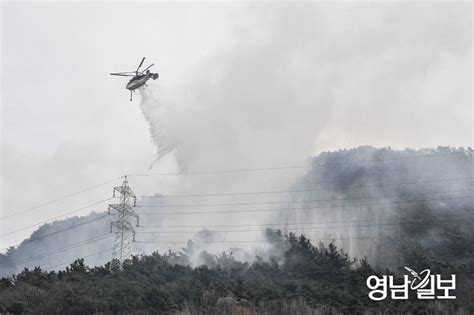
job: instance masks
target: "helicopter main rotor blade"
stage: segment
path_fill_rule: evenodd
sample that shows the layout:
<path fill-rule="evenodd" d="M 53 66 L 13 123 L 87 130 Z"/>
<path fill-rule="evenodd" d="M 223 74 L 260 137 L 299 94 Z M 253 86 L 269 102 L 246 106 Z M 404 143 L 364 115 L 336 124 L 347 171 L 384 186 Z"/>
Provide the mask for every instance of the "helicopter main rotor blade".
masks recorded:
<path fill-rule="evenodd" d="M 139 71 L 143 73 L 147 71 L 146 70 L 150 69 L 154 64 L 152 64 L 146 68 L 144 68 L 146 69 Z"/>
<path fill-rule="evenodd" d="M 145 58 L 144 56 L 140 63 L 136 71 L 137 73 L 138 71 L 142 65 L 145 59 Z"/>
<path fill-rule="evenodd" d="M 136 75 L 134 74 L 118 73 L 110 73 L 110 75 L 121 76 L 123 76 L 132 77 Z"/>
<path fill-rule="evenodd" d="M 119 72 L 115 74 L 133 74 L 137 72 L 133 71 L 130 71 L 128 72 Z"/>

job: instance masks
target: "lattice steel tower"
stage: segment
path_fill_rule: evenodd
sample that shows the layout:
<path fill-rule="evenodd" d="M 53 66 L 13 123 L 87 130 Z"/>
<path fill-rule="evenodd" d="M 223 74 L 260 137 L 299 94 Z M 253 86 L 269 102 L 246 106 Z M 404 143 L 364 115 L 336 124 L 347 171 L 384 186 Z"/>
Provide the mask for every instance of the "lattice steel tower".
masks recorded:
<path fill-rule="evenodd" d="M 116 234 L 113 248 L 113 255 L 112 266 L 118 264 L 122 265 L 123 261 L 131 257 L 131 243 L 135 241 L 135 228 L 131 221 L 136 221 L 137 228 L 139 224 L 139 216 L 133 209 L 136 204 L 136 197 L 128 184 L 127 176 L 125 176 L 122 185 L 113 189 L 113 197 L 116 197 L 116 193 L 120 194 L 120 204 L 110 204 L 108 208 L 109 215 L 113 209 L 117 212 L 117 220 L 111 223 L 110 231 Z"/>

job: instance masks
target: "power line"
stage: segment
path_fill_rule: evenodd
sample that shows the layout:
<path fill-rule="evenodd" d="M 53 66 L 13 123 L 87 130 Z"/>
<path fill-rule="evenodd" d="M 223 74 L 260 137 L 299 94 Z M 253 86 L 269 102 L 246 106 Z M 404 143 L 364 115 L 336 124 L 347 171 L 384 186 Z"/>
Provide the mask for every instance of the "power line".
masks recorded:
<path fill-rule="evenodd" d="M 21 231 L 56 219 L 67 215 L 84 209 L 91 206 L 110 200 L 111 198 L 86 206 L 72 211 L 45 221 L 40 222 L 30 226 L 14 231 L 5 234 L 0 236 L 1 237 Z M 43 235 L 34 239 L 28 240 L 22 243 L 27 243 L 39 239 L 62 232 L 78 226 L 92 222 L 100 219 L 106 216 L 103 216 L 98 218 L 77 224 L 78 225 L 73 226 L 57 231 Z M 470 177 L 466 178 L 446 179 L 439 180 L 427 181 L 423 182 L 434 182 L 443 181 L 458 180 L 473 179 Z M 288 210 L 290 209 L 259 209 L 256 211 L 271 211 Z M 355 205 L 353 206 L 374 205 L 372 204 L 361 204 L 359 205 Z M 455 191 L 445 191 L 448 192 L 459 192 L 463 190 L 457 190 Z M 217 213 L 226 213 L 230 211 L 220 211 Z M 333 201 L 331 200 L 312 200 L 315 201 Z M 393 185 L 396 183 L 390 184 L 381 184 L 384 186 L 389 185 Z M 254 211 L 252 210 L 244 210 L 244 212 Z M 9 248 L 10 247 L 2 248 L 2 251 Z M 201 212 L 201 211 L 197 213 L 210 213 L 208 212 Z M 461 197 L 462 198 L 468 198 L 471 196 Z M 364 198 L 352 198 L 355 199 L 366 199 Z M 419 201 L 406 201 L 409 202 L 417 202 Z M 397 185 L 403 184 L 405 183 L 397 183 Z M 300 208 L 300 209 L 304 210 L 308 208 Z M 153 214 L 160 214 L 162 213 L 150 213 Z M 416 195 L 414 194 L 405 194 L 408 195 Z M 382 197 L 390 197 L 388 196 L 379 196 Z M 458 199 L 456 198 L 447 198 L 450 199 Z M 202 206 L 200 205 L 191 205 L 194 206 Z M 170 214 L 178 214 L 176 213 L 168 213 Z M 349 201 L 351 199 L 345 198 Z M 291 209 L 294 210 L 300 210 L 299 209 Z M 218 205 L 224 205 L 223 203 Z M 149 212 L 144 214 L 150 214 Z M 438 193 L 443 193 L 441 192 L 435 192 Z M 420 200 L 420 202 L 423 201 L 425 200 Z M 426 194 L 431 194 L 430 192 Z M 338 200 L 337 198 L 333 200 Z M 252 204 L 251 202 L 247 204 Z M 342 207 L 341 205 L 337 207 Z M 314 208 L 309 208 L 310 209 Z"/>
<path fill-rule="evenodd" d="M 0 268 L 0 270 L 13 267 L 17 265 L 29 262 L 49 256 L 75 248 L 103 239 L 104 239 L 112 234 L 106 234 L 100 235 L 93 238 L 76 243 L 71 244 L 63 248 L 57 249 L 41 255 L 34 257 Z M 329 238 L 313 240 L 311 241 L 336 240 L 361 239 L 389 237 L 398 237 L 413 236 L 428 235 L 426 234 L 412 235 L 393 235 L 371 236 L 350 237 L 334 238 Z M 256 240 L 243 240 L 229 241 L 225 240 L 221 241 L 217 240 L 218 241 L 191 241 L 194 243 L 265 243 L 282 242 L 286 240 L 275 241 L 267 240 L 262 241 Z M 187 243 L 187 241 L 137 241 L 140 243 Z M 210 232 L 243 232 L 260 231 L 264 232 L 266 230 L 227 230 L 225 231 L 207 231 Z M 106 250 L 82 257 L 84 258 L 106 252 L 112 250 L 112 248 Z M 298 228 L 301 229 L 316 229 L 327 228 L 325 227 L 311 227 L 307 228 Z M 442 221 L 436 220 L 432 222 L 461 221 L 459 220 L 448 220 Z M 67 263 L 67 262 L 47 268 L 48 270 Z M 360 225 L 355 227 L 373 226 L 371 225 Z M 407 222 L 406 223 L 414 224 L 418 222 Z M 381 225 L 390 225 L 390 222 L 385 224 L 378 224 Z M 341 226 L 344 227 L 354 227 L 352 226 Z M 139 232 L 143 234 L 148 232 Z M 149 232 L 152 233 L 160 233 L 158 232 Z M 187 230 L 182 233 L 188 232 Z M 340 225 L 335 227 L 341 227 Z"/>
<path fill-rule="evenodd" d="M 299 165 L 278 167 L 254 168 L 230 170 L 208 171 L 181 172 L 179 173 L 162 173 L 140 174 L 130 174 L 129 176 L 141 177 L 142 176 L 151 176 L 174 175 L 186 175 L 209 174 L 232 173 L 242 172 L 265 171 L 306 168 L 340 165 L 347 164 L 370 163 L 382 162 L 411 159 L 444 156 L 456 154 L 464 154 L 464 152 L 450 152 L 446 153 L 436 153 L 410 156 L 386 159 L 381 159 L 365 160 L 341 162 L 323 163 L 313 163 L 309 165 Z M 0 218 L 1 220 L 33 210 L 77 195 L 94 189 L 125 177 L 123 175 L 115 178 L 78 191 L 35 206 L 8 214 Z"/>
<path fill-rule="evenodd" d="M 35 257 L 31 257 L 25 260 L 19 261 L 13 264 L 1 267 L 0 270 L 2 270 L 20 264 L 29 262 L 46 257 L 62 252 L 100 240 L 110 236 L 112 234 L 106 233 L 87 240 L 71 244 L 65 247 L 48 252 Z M 315 230 L 329 228 L 336 228 L 359 227 L 375 226 L 390 225 L 399 225 L 400 221 L 396 223 L 389 223 L 371 224 L 361 225 L 339 226 L 313 227 L 300 227 L 297 229 L 308 230 Z M 155 231 L 151 232 L 146 231 L 138 233 L 143 234 L 172 233 L 194 233 L 197 231 L 165 231 L 157 232 Z M 228 232 L 263 232 L 267 230 L 222 230 L 218 231 L 214 230 L 215 231 L 205 231 L 213 233 L 217 232 L 219 233 Z M 452 221 L 465 221 L 465 219 L 453 219 L 451 220 L 446 220 L 442 221 L 438 220 L 429 220 L 423 222 L 429 222 L 434 223 Z M 416 222 L 412 221 L 410 222 L 402 222 L 404 223 L 413 224 L 420 223 L 420 221 Z M 332 221 L 337 223 L 348 222 L 355 222 L 353 221 Z M 466 213 L 464 214 L 456 214 L 459 215 L 474 215 L 474 213 Z M 288 223 L 288 225 L 293 224 L 310 224 L 307 222 L 305 223 Z M 327 223 L 327 222 L 314 222 L 311 224 Z M 267 226 L 270 224 L 263 224 L 261 225 L 253 225 L 256 226 Z M 274 225 L 286 225 L 284 224 L 271 224 Z M 440 217 L 438 216 L 430 216 L 433 217 Z M 361 219 L 356 221 L 362 221 Z"/>
<path fill-rule="evenodd" d="M 419 158 L 425 158 L 443 156 L 451 155 L 456 154 L 464 154 L 464 152 L 451 152 L 447 153 L 436 153 L 420 155 L 402 157 L 385 159 L 361 160 L 357 161 L 337 162 L 327 163 L 315 163 L 302 165 L 298 165 L 277 167 L 255 168 L 240 169 L 228 170 L 220 170 L 198 171 L 187 172 L 169 173 L 161 173 L 139 174 L 128 174 L 128 176 L 142 177 L 147 176 L 170 176 L 193 175 L 221 174 L 230 173 L 241 173 L 245 172 L 266 171 L 272 171 L 293 169 L 312 168 L 330 166 L 334 166 L 348 164 L 357 164 L 372 163 L 383 162 L 412 159 Z"/>
<path fill-rule="evenodd" d="M 17 266 L 17 265 L 26 263 L 30 262 L 47 257 L 63 252 L 79 247 L 85 245 L 101 240 L 111 236 L 111 234 L 110 233 L 106 233 L 92 238 L 71 244 L 68 245 L 64 247 L 47 252 L 37 256 L 31 257 L 30 258 L 15 262 L 14 264 L 0 266 L 0 270 L 8 269 Z"/>
<path fill-rule="evenodd" d="M 112 248 L 108 248 L 108 249 L 97 252 L 95 252 L 95 253 L 80 257 L 81 258 L 83 259 L 86 258 L 100 254 L 111 251 L 114 249 Z M 55 265 L 49 267 L 44 270 L 50 270 L 52 269 L 63 265 L 72 263 L 78 259 L 80 258 L 76 258 L 76 259 L 71 261 L 65 262 Z"/>
<path fill-rule="evenodd" d="M 464 192 L 473 191 L 473 189 L 463 189 L 461 190 L 435 191 L 431 192 L 415 193 L 392 195 L 381 195 L 366 197 L 342 198 L 320 199 L 280 201 L 253 202 L 245 203 L 226 203 L 204 204 L 184 204 L 162 205 L 138 205 L 137 208 L 159 208 L 182 207 L 194 207 L 217 206 L 233 206 L 254 205 L 277 204 L 299 203 L 329 201 L 335 201 L 358 200 L 368 199 L 383 198 L 397 198 L 401 197 L 419 195 L 440 194 L 449 193 Z"/>
<path fill-rule="evenodd" d="M 460 197 L 452 197 L 446 198 L 428 199 L 414 200 L 396 201 L 373 203 L 345 205 L 320 206 L 293 208 L 266 209 L 237 210 L 215 211 L 174 212 L 143 212 L 138 214 L 143 215 L 174 215 L 197 214 L 212 214 L 225 213 L 223 214 L 232 213 L 261 212 L 284 211 L 306 210 L 317 209 L 340 208 L 354 207 L 363 206 L 370 206 L 390 204 L 408 203 L 415 202 L 426 202 L 457 199 L 462 199 L 473 198 L 474 196 L 462 196 Z"/>
<path fill-rule="evenodd" d="M 5 234 L 0 236 L 1 237 L 32 227 L 58 218 L 81 210 L 103 202 L 112 199 L 109 198 L 87 206 L 67 213 L 61 216 L 56 217 L 48 220 L 49 221 L 43 221 L 22 229 Z M 429 181 L 425 181 L 422 183 L 432 182 L 445 181 L 460 180 L 471 179 L 474 177 L 468 177 L 466 178 L 454 178 L 437 180 Z M 51 235 L 67 230 L 75 227 L 73 226 L 68 228 L 41 236 L 37 238 L 38 239 Z M 400 185 L 408 183 L 392 183 L 388 184 L 383 184 L 378 186 L 396 185 Z M 333 201 L 331 200 L 305 200 L 308 201 Z M 447 192 L 459 192 L 463 190 L 454 190 L 452 191 L 444 191 Z M 89 221 L 82 223 L 75 225 L 78 226 L 88 223 Z M 350 188 L 361 187 L 363 186 L 354 186 L 345 188 Z M 365 197 L 361 198 L 351 198 L 352 199 L 365 199 Z M 214 204 L 217 205 L 231 205 L 229 204 Z M 24 242 L 28 242 L 36 240 L 35 238 L 34 240 L 29 240 Z M 391 197 L 389 196 L 376 196 L 379 197 Z M 270 204 L 278 202 L 267 202 Z M 257 203 L 246 203 L 249 204 L 259 204 Z M 9 247 L 4 248 L 0 250 L 8 249 Z M 202 206 L 200 205 L 191 205 L 194 206 Z M 346 200 L 350 200 L 350 198 L 346 198 Z M 97 220 L 95 219 L 90 221 L 90 222 Z M 245 205 L 242 203 L 238 205 Z M 420 181 L 415 183 L 421 183 Z M 372 187 L 375 185 L 369 185 Z M 411 195 L 410 193 L 405 195 Z M 367 197 L 368 199 L 373 197 Z M 333 200 L 339 200 L 338 198 Z M 300 202 L 304 202 L 306 201 L 298 201 Z M 260 192 L 254 192 L 257 193 L 262 193 Z M 438 193 L 443 193 L 441 192 L 435 192 Z M 367 187 L 366 185 L 362 187 Z M 426 194 L 431 194 L 430 192 Z M 262 202 L 261 204 L 266 204 Z M 213 206 L 209 204 L 208 206 Z M 414 183 L 409 183 L 412 184 Z M 425 193 L 420 193 L 423 194 Z M 400 196 L 402 195 L 397 195 Z"/>
<path fill-rule="evenodd" d="M 24 244 L 39 240 L 46 237 L 60 233 L 74 228 L 80 226 L 102 219 L 108 216 L 109 215 L 104 215 L 97 218 L 79 223 L 63 229 L 54 231 L 50 233 L 39 236 L 32 239 L 31 238 L 23 241 L 19 244 L 15 246 L 17 247 Z M 11 247 L 16 247 L 14 246 L 10 246 L 2 249 L 0 249 L 0 252 L 8 249 Z"/>
<path fill-rule="evenodd" d="M 218 194 L 221 195 L 233 195 L 252 194 L 273 193 L 286 192 L 305 191 L 326 190 L 345 189 L 349 189 L 367 187 L 378 187 L 398 185 L 416 184 L 423 183 L 443 182 L 447 181 L 466 180 L 473 179 L 474 177 L 466 177 L 462 178 L 454 178 L 434 180 L 420 181 L 416 182 L 394 183 L 389 183 L 377 185 L 354 186 L 350 186 L 335 188 L 326 188 L 320 189 L 300 190 L 284 191 L 262 192 L 250 192 L 240 193 Z M 16 233 L 48 222 L 68 215 L 112 199 L 111 197 L 107 199 L 103 200 L 75 210 L 69 212 L 59 216 L 43 221 L 34 224 L 2 235 L 0 237 L 2 237 Z M 280 209 L 264 209 L 264 211 L 277 211 Z M 162 213 L 165 214 L 179 214 L 175 212 L 176 213 Z M 211 212 L 197 212 L 200 213 L 213 213 Z M 224 213 L 229 211 L 219 212 L 217 213 Z M 160 213 L 150 213 L 153 214 L 162 214 Z M 187 213 L 178 213 L 181 214 L 189 214 Z M 142 213 L 145 214 L 151 214 L 149 213 Z M 186 196 L 192 196 L 191 194 Z M 2 249 L 3 250 L 9 247 Z M 188 213 L 193 214 L 195 213 Z"/>
<path fill-rule="evenodd" d="M 423 236 L 432 235 L 436 235 L 438 234 L 426 233 L 420 234 L 410 234 L 388 235 L 360 236 L 352 237 L 325 238 L 311 239 L 311 242 L 327 241 L 340 240 L 365 239 L 382 238 L 397 238 Z M 288 241 L 285 239 L 281 239 L 279 240 L 220 240 L 204 241 L 200 241 L 188 240 L 192 243 L 200 244 L 215 243 L 283 243 Z M 189 241 L 146 241 L 138 240 L 137 243 L 162 244 L 177 244 L 175 243 L 183 244 L 187 244 Z"/>
<path fill-rule="evenodd" d="M 367 227 L 386 226 L 395 226 L 405 224 L 433 223 L 456 222 L 469 220 L 473 220 L 474 218 L 468 218 L 466 219 L 430 220 L 419 221 L 415 222 L 398 222 L 386 223 L 370 224 L 348 225 L 344 225 L 312 227 L 297 227 L 296 230 L 309 230 L 313 231 L 322 229 L 341 228 Z M 235 232 L 239 233 L 254 232 L 264 232 L 268 229 L 242 229 L 238 230 L 212 230 L 190 231 L 139 231 L 138 234 L 194 234 L 199 232 L 212 233 L 230 233 Z M 285 224 L 280 224 L 281 226 L 285 226 Z M 474 215 L 474 213 L 472 213 L 468 215 Z M 263 224 L 262 227 L 267 225 Z"/>
<path fill-rule="evenodd" d="M 120 176 L 120 177 L 115 178 L 101 183 L 84 189 L 77 192 L 66 195 L 50 201 L 44 203 L 33 207 L 18 211 L 13 212 L 15 213 L 7 214 L 6 216 L 0 217 L 0 221 L 1 220 L 17 215 L 30 211 L 40 208 L 47 205 L 69 198 L 77 195 L 94 189 L 103 186 L 119 179 L 123 177 L 124 176 Z"/>
<path fill-rule="evenodd" d="M 252 192 L 242 192 L 220 193 L 193 194 L 173 195 L 148 195 L 136 196 L 143 198 L 156 198 L 179 197 L 199 197 L 222 196 L 249 195 L 272 194 L 286 193 L 305 192 L 324 191 L 339 190 L 343 190 L 363 188 L 386 187 L 391 186 L 412 185 L 430 183 L 447 182 L 452 181 L 467 180 L 474 179 L 474 177 L 461 177 L 457 178 L 435 179 L 422 181 L 408 182 L 391 183 L 379 184 L 365 185 L 351 186 L 345 186 L 326 188 L 297 189 L 293 190 L 262 191 Z"/>
<path fill-rule="evenodd" d="M 98 202 L 82 207 L 66 213 L 59 216 L 54 217 L 50 219 L 36 223 L 32 225 L 16 230 L 0 235 L 0 237 L 4 237 L 21 231 L 26 230 L 33 227 L 53 221 L 57 219 L 77 212 L 82 210 L 102 203 L 110 200 L 114 198 L 109 198 Z"/>
<path fill-rule="evenodd" d="M 344 223 L 348 223 L 374 221 L 380 221 L 403 220 L 422 220 L 426 218 L 449 217 L 466 216 L 473 215 L 472 211 L 465 213 L 459 213 L 438 215 L 424 216 L 420 216 L 409 218 L 393 217 L 389 218 L 375 219 L 377 220 L 369 219 L 347 220 L 325 221 L 296 222 L 275 223 L 259 224 L 228 224 L 206 225 L 177 225 L 155 226 L 149 226 L 145 225 L 139 226 L 142 228 L 204 228 L 227 227 L 248 227 L 271 226 L 301 225 L 316 224 L 325 224 Z"/>
<path fill-rule="evenodd" d="M 90 239 L 86 240 L 66 246 L 66 247 L 54 250 L 42 255 L 34 257 L 5 266 L 0 269 L 1 270 L 13 267 L 17 265 L 40 259 L 82 246 L 93 242 L 104 239 L 112 234 L 103 234 Z M 316 240 L 312 240 L 313 242 L 318 241 L 323 241 L 359 239 L 382 238 L 392 238 L 411 236 L 420 236 L 429 235 L 427 232 L 422 234 L 416 234 L 388 235 L 366 236 L 349 237 L 329 238 L 320 238 Z M 192 243 L 265 243 L 286 242 L 283 239 L 274 241 L 270 240 L 231 240 L 233 241 L 225 240 L 201 241 L 192 241 Z M 186 243 L 189 241 L 136 241 L 139 243 L 172 244 L 177 243 Z M 110 248 L 99 252 L 84 256 L 81 258 L 85 258 L 112 250 L 114 248 Z M 67 264 L 68 262 L 67 262 L 49 267 L 47 270 L 54 268 L 61 265 Z M 302 229 L 314 229 L 312 228 L 299 228 Z M 240 232 L 238 231 L 228 231 L 231 232 Z M 450 220 L 454 222 L 459 220 Z M 261 232 L 266 230 L 257 230 Z M 437 222 L 444 222 L 442 221 L 434 221 Z M 241 230 L 239 231 L 248 232 Z M 70 262 L 76 261 L 74 260 Z"/>

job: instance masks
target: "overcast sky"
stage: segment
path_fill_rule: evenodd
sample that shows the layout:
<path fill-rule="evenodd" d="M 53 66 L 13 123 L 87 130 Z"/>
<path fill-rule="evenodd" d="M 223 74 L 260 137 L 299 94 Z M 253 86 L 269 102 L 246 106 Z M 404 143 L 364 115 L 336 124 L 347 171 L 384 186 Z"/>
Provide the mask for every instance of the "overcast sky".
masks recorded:
<path fill-rule="evenodd" d="M 174 112 L 162 122 L 171 143 L 181 147 L 174 160 L 156 164 L 154 172 L 176 171 L 176 164 L 190 170 L 293 165 L 304 163 L 310 155 L 324 151 L 365 145 L 421 148 L 442 145 L 472 147 L 472 3 L 361 3 L 353 2 L 297 4 L 204 3 L 40 3 L 2 2 L 2 149 L 1 153 L 2 215 L 9 214 L 127 173 L 147 173 L 157 148 L 150 137 L 149 126 L 140 109 L 140 94 L 130 103 L 125 78 L 108 76 L 109 72 L 134 70 L 142 57 L 147 56 L 146 64 L 153 63 L 161 78 L 149 84 L 150 92 Z M 64 213 L 64 207 L 72 209 L 109 197 L 111 188 L 107 185 L 80 198 L 13 218 L 0 225 L 5 233 Z M 0 247 L 17 243 L 33 229 L 29 229 L 1 239 Z"/>

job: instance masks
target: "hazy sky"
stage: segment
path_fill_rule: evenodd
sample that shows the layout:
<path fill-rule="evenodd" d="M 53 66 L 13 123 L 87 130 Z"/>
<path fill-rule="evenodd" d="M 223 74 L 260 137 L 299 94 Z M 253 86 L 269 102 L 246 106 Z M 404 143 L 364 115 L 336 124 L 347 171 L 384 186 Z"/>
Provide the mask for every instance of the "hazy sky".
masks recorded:
<path fill-rule="evenodd" d="M 472 10 L 470 2 L 456 3 L 365 3 L 359 2 L 317 3 L 220 3 L 216 2 L 170 3 L 46 3 L 2 2 L 2 149 L 1 154 L 2 216 L 127 173 L 146 173 L 156 150 L 140 107 L 140 94 L 136 93 L 134 102 L 129 102 L 125 78 L 108 76 L 109 72 L 134 70 L 143 55 L 147 57 L 146 64 L 153 62 L 161 77 L 149 85 L 150 92 L 172 113 L 160 120 L 171 144 L 180 147 L 175 162 L 158 163 L 152 171 L 175 171 L 176 165 L 191 170 L 292 165 L 304 163 L 310 155 L 323 151 L 362 145 L 404 147 L 472 146 Z M 106 186 L 82 197 L 15 217 L 0 224 L 5 233 L 51 217 L 110 196 L 112 187 Z M 17 243 L 33 229 L 29 229 L 0 240 L 1 247 Z"/>

